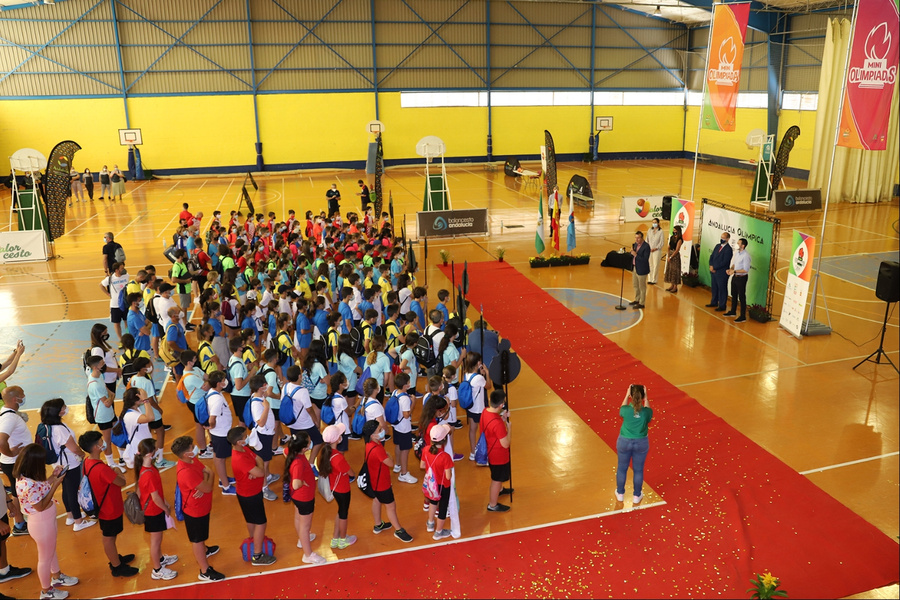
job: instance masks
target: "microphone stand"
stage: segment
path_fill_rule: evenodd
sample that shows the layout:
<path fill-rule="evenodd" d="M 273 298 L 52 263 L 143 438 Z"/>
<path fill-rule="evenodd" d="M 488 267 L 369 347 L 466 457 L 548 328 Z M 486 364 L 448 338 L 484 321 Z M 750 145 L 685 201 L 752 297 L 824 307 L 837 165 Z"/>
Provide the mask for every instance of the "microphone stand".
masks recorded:
<path fill-rule="evenodd" d="M 625 310 L 627 308 L 623 303 L 624 281 L 625 264 L 624 260 L 625 248 L 623 247 L 617 252 L 620 256 L 620 266 L 622 270 L 620 288 L 620 293 L 619 304 L 613 308 L 620 311 Z"/>

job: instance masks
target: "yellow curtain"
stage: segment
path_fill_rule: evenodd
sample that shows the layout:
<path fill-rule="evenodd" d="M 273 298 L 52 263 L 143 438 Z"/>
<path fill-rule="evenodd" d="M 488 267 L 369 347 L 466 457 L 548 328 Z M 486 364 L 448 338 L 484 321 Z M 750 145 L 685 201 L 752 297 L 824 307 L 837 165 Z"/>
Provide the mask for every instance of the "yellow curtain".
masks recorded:
<path fill-rule="evenodd" d="M 890 202 L 900 154 L 900 136 L 898 132 L 898 86 L 894 87 L 889 125 L 887 149 L 883 151 L 869 151 L 836 147 L 830 198 L 830 202 Z M 834 19 L 828 25 L 820 78 L 818 102 L 809 184 L 811 188 L 821 188 L 824 194 L 827 187 L 836 124 L 839 117 L 842 83 L 847 52 L 851 31 L 851 23 L 845 19 L 840 20 Z"/>

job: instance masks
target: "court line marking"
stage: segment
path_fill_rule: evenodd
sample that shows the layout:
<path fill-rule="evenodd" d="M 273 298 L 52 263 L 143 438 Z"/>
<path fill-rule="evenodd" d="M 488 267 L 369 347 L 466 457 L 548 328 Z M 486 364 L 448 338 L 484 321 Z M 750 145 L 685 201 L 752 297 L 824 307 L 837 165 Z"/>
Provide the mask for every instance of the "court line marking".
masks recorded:
<path fill-rule="evenodd" d="M 111 207 L 115 206 L 115 202 L 111 201 L 110 203 L 106 203 L 103 209 L 94 213 L 91 217 L 89 217 L 81 223 L 74 227 L 66 231 L 66 235 L 78 229 L 101 214 L 106 212 Z M 149 182 L 149 180 L 142 183 L 127 193 L 127 194 L 132 196 L 135 191 Z M 124 200 L 119 200 L 121 206 L 124 202 Z"/>
<path fill-rule="evenodd" d="M 900 455 L 900 451 L 896 451 L 876 456 L 870 457 L 827 466 L 823 467 L 800 472 L 797 472 L 801 475 L 806 475 L 844 467 L 882 459 L 895 456 Z"/>
<path fill-rule="evenodd" d="M 132 225 L 136 222 L 141 219 L 146 215 L 142 214 L 141 214 L 138 216 L 125 226 L 120 232 L 116 233 L 114 237 L 118 238 L 125 231 Z"/>
<path fill-rule="evenodd" d="M 617 333 L 623 332 L 641 323 L 643 319 L 645 309 L 639 309 L 639 317 L 637 321 L 630 325 L 622 329 L 617 330 L 609 333 L 601 332 L 600 333 L 605 336 L 610 335 Z M 593 290 L 582 288 L 542 288 L 548 290 L 568 290 L 566 289 L 581 291 L 585 291 L 608 295 L 618 298 L 613 294 L 598 290 Z M 559 299 L 555 299 L 559 302 L 562 303 Z M 622 296 L 622 300 L 624 301 L 624 296 Z M 583 321 L 585 319 L 580 319 Z"/>
<path fill-rule="evenodd" d="M 562 525 L 582 522 L 628 512 L 662 506 L 667 504 L 663 499 L 657 502 L 578 517 L 498 532 L 479 535 L 419 546 L 407 549 L 399 549 L 346 558 L 340 558 L 334 561 L 329 561 L 323 565 L 300 565 L 265 571 L 229 576 L 226 581 L 231 581 L 275 574 L 293 572 L 303 569 L 353 562 L 387 556 L 393 556 L 426 550 L 432 551 L 443 546 L 461 544 L 531 531 L 539 530 Z M 147 592 L 154 593 L 193 586 L 210 584 L 216 582 L 194 582 L 141 590 L 133 590 L 127 593 L 107 596 L 111 598 L 130 596 L 134 594 Z"/>

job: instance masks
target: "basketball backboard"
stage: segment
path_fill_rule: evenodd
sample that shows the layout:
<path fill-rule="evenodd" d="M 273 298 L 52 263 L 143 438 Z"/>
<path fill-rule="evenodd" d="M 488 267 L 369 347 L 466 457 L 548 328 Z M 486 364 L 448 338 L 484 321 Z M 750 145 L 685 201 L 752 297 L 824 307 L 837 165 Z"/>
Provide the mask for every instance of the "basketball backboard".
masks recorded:
<path fill-rule="evenodd" d="M 596 124 L 595 129 L 598 131 L 613 131 L 613 116 L 598 116 L 594 118 Z"/>
<path fill-rule="evenodd" d="M 377 120 L 373 120 L 368 123 L 366 127 L 368 132 L 372 134 L 376 134 L 383 133 L 384 129 L 383 123 Z"/>
<path fill-rule="evenodd" d="M 127 146 L 142 145 L 142 137 L 140 129 L 119 129 L 120 145 Z"/>

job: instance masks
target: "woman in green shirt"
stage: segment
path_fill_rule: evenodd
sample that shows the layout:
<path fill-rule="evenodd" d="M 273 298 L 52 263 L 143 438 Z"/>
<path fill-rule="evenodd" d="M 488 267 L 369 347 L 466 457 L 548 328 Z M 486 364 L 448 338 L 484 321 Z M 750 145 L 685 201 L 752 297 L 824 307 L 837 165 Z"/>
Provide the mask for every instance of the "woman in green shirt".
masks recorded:
<path fill-rule="evenodd" d="M 629 463 L 633 469 L 633 483 L 634 487 L 633 504 L 638 504 L 642 499 L 642 492 L 644 464 L 649 450 L 648 426 L 652 419 L 653 412 L 649 405 L 646 391 L 643 385 L 632 384 L 625 396 L 619 409 L 619 413 L 623 420 L 616 446 L 618 457 L 618 466 L 616 475 L 617 483 L 615 495 L 618 502 L 624 502 L 625 485 Z"/>

